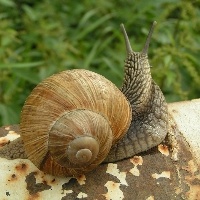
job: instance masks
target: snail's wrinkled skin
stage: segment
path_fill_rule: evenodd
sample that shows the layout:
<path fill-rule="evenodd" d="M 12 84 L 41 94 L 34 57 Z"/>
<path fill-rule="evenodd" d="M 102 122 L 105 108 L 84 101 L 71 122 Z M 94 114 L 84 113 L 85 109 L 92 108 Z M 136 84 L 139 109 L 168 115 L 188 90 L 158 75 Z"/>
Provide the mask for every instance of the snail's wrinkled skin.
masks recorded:
<path fill-rule="evenodd" d="M 120 131 L 115 127 L 123 120 L 122 111 L 125 118 L 126 126 L 122 128 L 123 136 L 113 137 L 109 147 L 112 145 L 111 149 L 107 150 L 108 154 L 104 155 L 100 152 L 101 162 L 115 162 L 132 156 L 136 154 L 147 150 L 157 145 L 163 141 L 167 133 L 168 127 L 168 115 L 167 104 L 161 90 L 152 79 L 147 53 L 152 33 L 156 22 L 154 22 L 149 33 L 145 46 L 141 52 L 134 52 L 131 47 L 129 40 L 124 27 L 122 26 L 123 33 L 126 41 L 127 57 L 124 68 L 125 74 L 124 81 L 120 92 L 124 94 L 122 106 L 126 105 L 127 112 L 122 110 L 114 115 L 114 110 L 120 110 L 120 102 L 116 108 L 110 109 L 114 101 L 109 99 L 114 97 L 109 94 L 107 86 L 103 87 L 100 84 L 97 88 L 102 87 L 102 91 L 96 92 L 95 87 L 96 83 L 92 80 L 90 86 L 85 82 L 86 89 L 80 90 L 76 95 L 77 104 L 80 104 L 81 108 L 85 114 L 85 104 L 88 104 L 86 94 L 88 89 L 94 92 L 89 96 L 92 97 L 91 106 L 89 106 L 89 114 L 92 109 L 103 117 L 100 121 L 110 119 L 106 123 L 108 127 L 106 129 L 119 135 Z M 87 164 L 88 161 L 84 161 L 76 167 L 78 157 L 88 160 L 91 156 L 94 161 L 99 151 L 99 147 L 89 149 L 95 149 L 95 155 L 86 148 L 83 148 L 83 151 L 74 152 L 72 148 L 76 143 L 72 141 L 65 151 L 66 144 L 62 147 L 65 154 L 72 153 L 71 157 L 66 156 L 62 158 L 54 142 L 56 135 L 60 136 L 60 143 L 62 143 L 61 134 L 63 127 L 70 127 L 71 131 L 71 126 L 65 125 L 65 122 L 71 120 L 71 114 L 67 111 L 65 106 L 63 92 L 59 94 L 62 101 L 61 106 L 65 114 L 60 115 L 65 117 L 59 122 L 60 119 L 56 119 L 55 126 L 50 127 L 50 134 L 46 135 L 47 130 L 43 130 L 44 135 L 37 140 L 45 145 L 40 149 L 39 144 L 35 144 L 43 158 L 41 159 L 36 159 L 37 152 L 34 145 L 30 145 L 35 136 L 30 132 L 35 131 L 34 125 L 31 124 L 31 130 L 27 130 L 30 135 L 30 140 L 26 138 L 23 143 L 21 137 L 15 141 L 8 144 L 0 150 L 0 157 L 5 157 L 9 159 L 22 158 L 27 158 L 25 151 L 28 152 L 28 158 L 40 169 L 54 175 L 62 175 L 69 176 L 84 173 L 95 168 L 93 164 Z M 31 110 L 37 116 L 36 120 L 41 117 L 38 115 L 36 107 L 30 108 L 28 103 L 25 110 L 28 116 Z M 21 128 L 22 133 L 27 131 L 23 124 L 29 127 L 30 122 L 23 118 Z M 78 109 L 80 108 L 70 99 L 75 95 L 71 91 L 70 96 L 69 107 L 73 106 Z M 95 141 L 96 136 L 89 135 L 95 146 L 101 143 L 99 140 Z M 89 74 L 88 78 L 95 75 L 83 70 L 77 77 L 83 76 L 83 73 Z M 84 118 L 81 113 L 81 119 L 77 118 L 76 122 L 72 122 L 78 126 L 78 122 L 87 118 L 86 114 Z M 59 82 L 55 82 L 56 88 L 49 97 L 55 94 L 55 92 L 60 90 L 58 86 Z M 102 109 L 97 106 L 95 101 L 99 101 L 102 108 L 105 107 L 105 111 L 99 111 Z M 51 142 L 43 142 L 41 139 L 42 137 L 52 139 Z M 77 98 L 81 92 L 84 99 L 83 103 Z M 62 88 L 68 90 L 64 83 L 66 78 L 61 81 Z M 50 79 L 49 83 L 44 82 L 52 90 L 50 83 L 55 81 Z M 79 145 L 83 147 L 81 140 L 82 136 L 77 139 Z M 107 98 L 109 104 L 106 108 L 104 101 Z M 43 115 L 48 115 L 52 117 L 54 112 L 49 111 L 49 113 Z M 56 100 L 56 105 L 55 110 L 59 108 L 58 100 Z M 33 94 L 40 100 L 40 94 Z M 66 164 L 66 161 L 71 161 L 75 164 Z M 86 128 L 82 127 L 81 134 L 83 134 Z M 54 159 L 59 162 L 57 164 L 52 164 Z M 49 125 L 52 125 L 51 120 L 48 120 Z M 78 84 L 75 91 L 81 86 Z M 50 105 L 41 105 L 48 108 Z M 101 163 L 95 161 L 95 165 Z M 61 165 L 67 165 L 66 169 Z M 40 90 L 41 83 L 37 88 Z M 88 123 L 91 121 L 88 116 Z M 122 95 L 117 92 L 117 96 Z M 132 121 L 130 115 L 132 111 Z M 120 116 L 118 121 L 116 116 Z M 90 169 L 85 169 L 90 165 Z M 95 76 L 94 80 L 99 79 Z M 112 119 L 116 122 L 111 123 Z M 81 83 L 78 78 L 75 79 Z M 92 120 L 96 123 L 98 120 Z M 127 104 L 124 99 L 128 100 Z M 98 97 L 94 97 L 97 93 Z M 60 129 L 59 123 L 62 125 Z M 32 147 L 33 151 L 29 151 Z M 74 163 L 74 155 L 76 160 Z M 75 86 L 70 85 L 70 88 Z M 124 130 L 127 133 L 124 135 Z M 40 150 L 43 148 L 45 151 Z"/>
<path fill-rule="evenodd" d="M 168 128 L 168 110 L 166 101 L 162 92 L 159 87 L 152 78 L 150 70 L 150 66 L 148 61 L 148 57 L 147 53 L 154 26 L 157 24 L 154 22 L 149 33 L 144 49 L 140 52 L 134 52 L 131 47 L 127 34 L 123 25 L 122 24 L 122 28 L 124 35 L 126 43 L 127 54 L 127 58 L 125 61 L 125 75 L 123 84 L 121 90 L 125 95 L 129 101 L 131 105 L 132 109 L 132 120 L 131 124 L 127 133 L 117 144 L 113 146 L 104 162 L 115 162 L 132 156 L 136 154 L 147 150 L 159 144 L 163 141 L 166 136 Z"/>

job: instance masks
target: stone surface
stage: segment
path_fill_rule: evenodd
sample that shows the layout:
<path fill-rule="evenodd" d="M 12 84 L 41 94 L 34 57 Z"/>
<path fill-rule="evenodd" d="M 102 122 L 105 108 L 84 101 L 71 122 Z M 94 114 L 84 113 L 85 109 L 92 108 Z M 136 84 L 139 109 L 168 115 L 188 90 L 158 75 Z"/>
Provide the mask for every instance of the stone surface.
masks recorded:
<path fill-rule="evenodd" d="M 188 143 L 192 148 L 191 149 L 199 164 L 200 162 L 200 99 L 195 99 L 195 100 L 179 102 L 177 103 L 171 103 L 169 106 L 169 110 L 171 114 L 172 114 L 177 125 L 179 130 Z"/>
<path fill-rule="evenodd" d="M 164 142 L 156 147 L 146 152 L 137 155 L 131 158 L 115 163 L 103 164 L 90 173 L 77 177 L 56 177 L 45 174 L 37 169 L 29 160 L 24 159 L 8 160 L 0 157 L 0 199 L 8 200 L 35 199 L 55 199 L 68 200 L 72 199 L 103 200 L 116 200 L 120 199 L 131 200 L 152 200 L 183 199 L 196 200 L 200 199 L 200 164 L 199 160 L 200 128 L 200 99 L 195 101 L 181 102 L 169 104 L 169 110 L 175 121 L 171 120 L 169 132 L 168 136 Z M 17 125 L 12 126 L 7 126 L 0 128 L 0 146 L 4 145 L 11 140 L 19 137 L 19 130 Z"/>

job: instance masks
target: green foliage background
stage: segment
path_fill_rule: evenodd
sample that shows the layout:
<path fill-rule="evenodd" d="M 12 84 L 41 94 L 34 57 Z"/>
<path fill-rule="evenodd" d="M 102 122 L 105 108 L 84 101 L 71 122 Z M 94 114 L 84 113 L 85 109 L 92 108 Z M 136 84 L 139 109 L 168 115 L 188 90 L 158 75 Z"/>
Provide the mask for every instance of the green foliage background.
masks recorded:
<path fill-rule="evenodd" d="M 42 80 L 52 74 L 63 70 L 75 68 L 83 68 L 91 70 L 103 75 L 120 87 L 123 77 L 123 64 L 125 57 L 125 48 L 122 34 L 119 25 L 124 23 L 131 41 L 132 46 L 135 51 L 140 51 L 144 44 L 151 24 L 155 19 L 158 23 L 154 32 L 149 51 L 149 57 L 152 68 L 153 77 L 161 88 L 168 102 L 197 98 L 200 97 L 200 68 L 199 64 L 200 58 L 200 2 L 189 0 L 142 0 L 138 1 L 130 0 L 101 0 L 97 1 L 89 0 L 78 1 L 34 0 L 0 0 L 0 125 L 11 124 L 18 123 L 21 109 L 26 98 L 34 87 Z"/>

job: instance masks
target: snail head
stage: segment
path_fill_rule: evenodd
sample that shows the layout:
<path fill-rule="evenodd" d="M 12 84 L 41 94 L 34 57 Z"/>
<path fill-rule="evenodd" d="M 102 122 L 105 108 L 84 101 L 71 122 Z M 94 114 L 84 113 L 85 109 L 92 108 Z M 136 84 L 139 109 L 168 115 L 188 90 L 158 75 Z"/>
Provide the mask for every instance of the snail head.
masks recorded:
<path fill-rule="evenodd" d="M 151 27 L 149 32 L 144 46 L 141 52 L 135 52 L 133 51 L 127 34 L 125 28 L 123 24 L 121 24 L 121 28 L 124 36 L 126 46 L 127 58 L 126 63 L 130 64 L 134 64 L 132 65 L 137 66 L 137 62 L 138 64 L 138 65 L 149 66 L 148 59 L 148 50 L 149 46 L 153 31 L 157 23 L 158 22 L 154 21 Z M 131 61 L 132 63 L 128 62 Z M 141 62 L 143 63 L 140 63 Z"/>

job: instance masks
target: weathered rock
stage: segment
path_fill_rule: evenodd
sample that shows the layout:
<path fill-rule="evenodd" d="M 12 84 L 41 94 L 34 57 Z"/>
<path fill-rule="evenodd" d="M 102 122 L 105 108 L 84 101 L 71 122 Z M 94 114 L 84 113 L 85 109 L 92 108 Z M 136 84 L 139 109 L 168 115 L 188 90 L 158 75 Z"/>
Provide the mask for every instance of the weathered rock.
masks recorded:
<path fill-rule="evenodd" d="M 73 178 L 57 177 L 45 174 L 37 169 L 29 160 L 24 159 L 8 160 L 0 157 L 0 195 L 1 199 L 10 199 L 14 200 L 23 199 L 55 199 L 68 200 L 72 199 L 103 200 L 116 200 L 120 199 L 131 200 L 152 200 L 156 199 L 163 200 L 183 199 L 196 200 L 200 199 L 200 122 L 200 100 L 169 104 L 169 110 L 174 119 L 170 121 L 170 126 L 169 133 L 166 139 L 163 143 L 152 149 L 126 160 L 115 163 L 103 164 L 88 174 Z M 18 125 L 0 127 L 0 146 L 4 145 L 15 138 L 19 136 L 19 130 Z"/>

